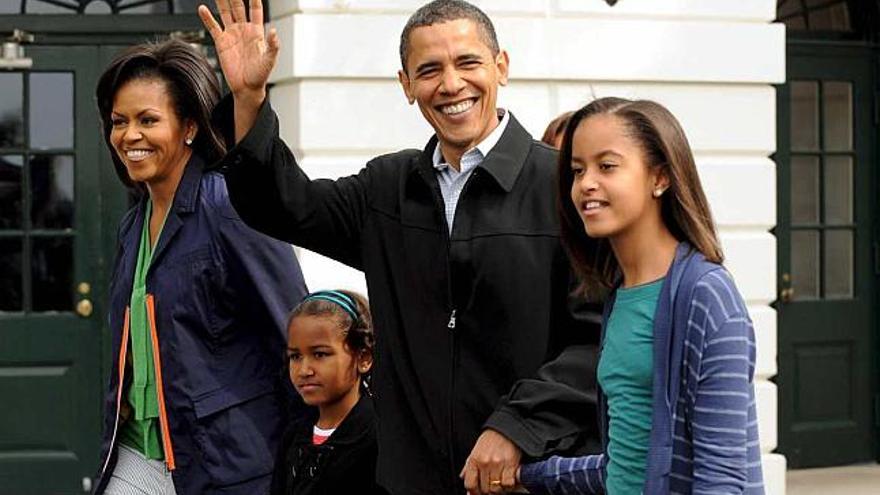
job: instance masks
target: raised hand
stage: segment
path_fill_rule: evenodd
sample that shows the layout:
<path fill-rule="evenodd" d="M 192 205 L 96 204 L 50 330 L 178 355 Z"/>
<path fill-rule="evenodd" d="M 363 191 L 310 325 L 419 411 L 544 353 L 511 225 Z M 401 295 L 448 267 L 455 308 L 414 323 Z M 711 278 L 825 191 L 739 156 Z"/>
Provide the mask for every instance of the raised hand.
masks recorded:
<path fill-rule="evenodd" d="M 265 87 L 271 72 L 275 65 L 280 47 L 280 41 L 273 27 L 266 36 L 263 21 L 263 13 L 262 0 L 250 0 L 250 11 L 248 16 L 243 0 L 215 0 L 223 26 L 221 27 L 206 5 L 200 5 L 198 9 L 199 16 L 214 41 L 221 67 L 229 87 L 236 100 L 247 100 L 261 102 L 265 96 Z"/>

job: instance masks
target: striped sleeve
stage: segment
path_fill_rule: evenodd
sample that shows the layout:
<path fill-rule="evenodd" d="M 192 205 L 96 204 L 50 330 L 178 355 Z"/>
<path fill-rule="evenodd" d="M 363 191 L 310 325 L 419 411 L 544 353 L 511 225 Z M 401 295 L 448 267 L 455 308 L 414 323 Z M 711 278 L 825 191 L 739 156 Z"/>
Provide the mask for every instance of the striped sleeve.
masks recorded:
<path fill-rule="evenodd" d="M 595 494 L 604 492 L 606 456 L 601 454 L 570 458 L 555 456 L 543 461 L 523 465 L 520 472 L 520 482 L 531 494 Z"/>
<path fill-rule="evenodd" d="M 752 392 L 755 354 L 754 330 L 743 303 L 726 271 L 717 271 L 709 274 L 697 284 L 692 303 L 690 324 L 703 330 L 704 337 L 699 369 L 693 370 L 698 376 L 691 419 L 693 442 L 693 493 L 741 493 L 746 489 L 749 413 L 754 397 Z"/>

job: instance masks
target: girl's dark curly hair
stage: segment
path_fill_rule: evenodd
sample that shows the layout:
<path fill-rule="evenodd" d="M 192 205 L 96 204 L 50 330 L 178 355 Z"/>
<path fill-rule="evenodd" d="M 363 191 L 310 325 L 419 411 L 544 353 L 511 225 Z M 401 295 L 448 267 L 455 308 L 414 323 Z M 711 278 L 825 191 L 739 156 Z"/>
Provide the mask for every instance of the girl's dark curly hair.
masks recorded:
<path fill-rule="evenodd" d="M 299 316 L 332 316 L 337 319 L 339 327 L 344 333 L 344 343 L 353 354 L 360 352 L 372 353 L 374 344 L 374 335 L 370 310 L 367 299 L 363 296 L 355 292 L 343 290 L 333 291 L 343 294 L 356 303 L 357 320 L 353 319 L 349 313 L 338 304 L 324 299 L 317 299 L 307 298 L 291 312 L 288 321 L 288 329 L 293 319 Z"/>

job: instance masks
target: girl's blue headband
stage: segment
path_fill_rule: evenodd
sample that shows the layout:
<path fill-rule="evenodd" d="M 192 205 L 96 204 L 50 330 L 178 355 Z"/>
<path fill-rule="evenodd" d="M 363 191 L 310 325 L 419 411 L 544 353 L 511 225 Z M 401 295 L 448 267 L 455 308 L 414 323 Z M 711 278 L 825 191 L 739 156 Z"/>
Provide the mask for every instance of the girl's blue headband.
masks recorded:
<path fill-rule="evenodd" d="M 339 291 L 330 290 L 328 291 L 320 291 L 314 292 L 308 295 L 303 299 L 303 303 L 310 300 L 321 300 L 330 302 L 335 304 L 342 308 L 351 318 L 353 323 L 356 323 L 359 319 L 358 314 L 357 305 L 353 298 Z"/>

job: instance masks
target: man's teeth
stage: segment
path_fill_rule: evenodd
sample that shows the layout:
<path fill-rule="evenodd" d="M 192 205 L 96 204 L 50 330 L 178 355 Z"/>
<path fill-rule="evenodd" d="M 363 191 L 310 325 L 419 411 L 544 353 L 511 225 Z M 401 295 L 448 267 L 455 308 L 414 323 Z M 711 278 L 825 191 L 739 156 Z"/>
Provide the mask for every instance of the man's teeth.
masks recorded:
<path fill-rule="evenodd" d="M 453 105 L 449 105 L 442 107 L 442 112 L 447 115 L 453 115 L 461 113 L 466 111 L 474 105 L 474 101 L 469 99 Z"/>

